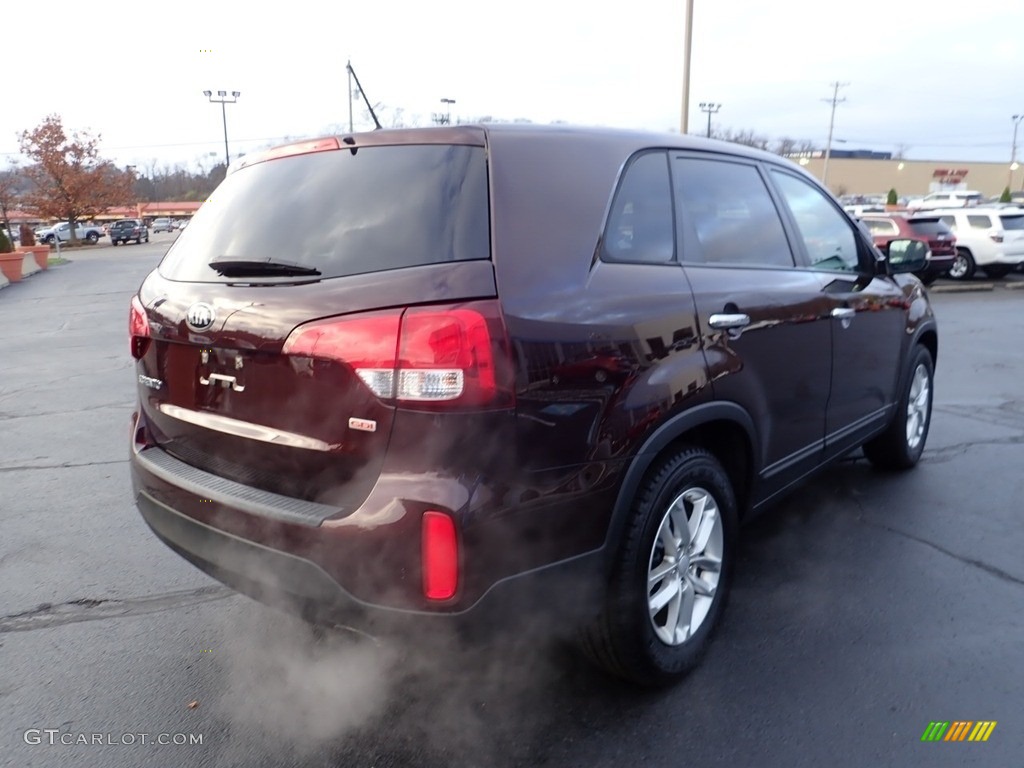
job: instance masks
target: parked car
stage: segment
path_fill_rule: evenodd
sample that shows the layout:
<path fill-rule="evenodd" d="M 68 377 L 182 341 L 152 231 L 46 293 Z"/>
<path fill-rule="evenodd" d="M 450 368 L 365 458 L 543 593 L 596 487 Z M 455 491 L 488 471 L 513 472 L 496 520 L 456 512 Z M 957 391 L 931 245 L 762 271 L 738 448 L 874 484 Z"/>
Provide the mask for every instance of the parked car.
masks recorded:
<path fill-rule="evenodd" d="M 151 229 L 153 233 L 164 232 L 171 232 L 175 231 L 175 227 L 170 218 L 157 218 L 153 221 Z"/>
<path fill-rule="evenodd" d="M 182 219 L 176 223 L 176 229 L 181 230 L 185 229 L 189 223 L 189 219 Z"/>
<path fill-rule="evenodd" d="M 1024 263 L 1024 210 L 983 208 L 960 211 L 942 211 L 939 218 L 952 229 L 957 238 L 957 254 L 949 271 L 949 277 L 960 280 L 970 279 L 980 267 L 987 276 L 994 279 L 1000 279 Z"/>
<path fill-rule="evenodd" d="M 149 241 L 149 233 L 147 228 L 143 221 L 136 219 L 124 219 L 115 222 L 111 225 L 109 231 L 112 242 L 115 246 L 121 243 L 127 244 L 129 241 L 133 240 L 138 244 Z"/>
<path fill-rule="evenodd" d="M 936 215 L 919 214 L 908 216 L 892 213 L 873 213 L 861 217 L 861 221 L 871 234 L 874 244 L 881 248 L 887 248 L 890 241 L 899 238 L 919 239 L 926 242 L 930 250 L 927 267 L 916 274 L 926 285 L 930 285 L 940 276 L 946 273 L 953 264 L 956 254 L 956 237 L 949 226 Z"/>
<path fill-rule="evenodd" d="M 896 238 L 883 256 L 822 186 L 798 166 L 774 154 L 688 136 L 510 124 L 382 131 L 302 142 L 239 159 L 216 191 L 218 206 L 202 208 L 131 300 L 129 328 L 139 387 L 131 434 L 131 475 L 137 507 L 155 534 L 192 563 L 238 590 L 318 622 L 340 622 L 378 634 L 440 623 L 476 631 L 581 630 L 589 657 L 617 675 L 646 685 L 670 683 L 696 664 L 724 608 L 737 555 L 737 527 L 809 475 L 859 447 L 879 467 L 904 470 L 918 463 L 928 434 L 938 336 L 926 289 L 909 273 L 925 267 L 925 243 Z"/>
<path fill-rule="evenodd" d="M 954 190 L 932 193 L 923 197 L 910 199 L 907 203 L 907 208 L 911 210 L 922 210 L 971 207 L 979 205 L 984 199 L 984 195 L 978 191 L 970 190 Z"/>
<path fill-rule="evenodd" d="M 67 222 L 61 222 L 51 226 L 37 229 L 34 233 L 37 243 L 52 244 L 57 240 L 61 242 L 69 242 L 71 238 L 71 228 Z M 76 223 L 75 236 L 77 240 L 95 244 L 104 236 L 103 227 Z"/>

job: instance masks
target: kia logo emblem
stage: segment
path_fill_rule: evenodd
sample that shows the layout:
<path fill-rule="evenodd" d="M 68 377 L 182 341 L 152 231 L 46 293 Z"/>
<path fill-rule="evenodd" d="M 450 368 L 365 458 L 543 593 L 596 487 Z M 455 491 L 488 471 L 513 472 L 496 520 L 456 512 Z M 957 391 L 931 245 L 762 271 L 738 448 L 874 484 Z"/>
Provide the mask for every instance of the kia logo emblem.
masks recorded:
<path fill-rule="evenodd" d="M 189 308 L 186 317 L 186 321 L 189 328 L 196 331 L 204 331 L 210 328 L 213 324 L 216 318 L 216 313 L 213 307 L 205 303 L 196 303 Z"/>

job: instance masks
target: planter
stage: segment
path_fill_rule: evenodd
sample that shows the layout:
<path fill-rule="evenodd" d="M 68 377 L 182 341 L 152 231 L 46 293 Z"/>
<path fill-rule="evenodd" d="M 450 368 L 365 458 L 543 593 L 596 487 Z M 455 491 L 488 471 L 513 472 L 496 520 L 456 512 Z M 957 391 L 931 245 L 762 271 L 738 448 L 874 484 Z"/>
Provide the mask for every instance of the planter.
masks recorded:
<path fill-rule="evenodd" d="M 36 245 L 32 246 L 19 246 L 17 250 L 22 253 L 32 253 L 38 266 L 43 270 L 48 269 L 48 259 L 50 252 L 50 247 L 46 245 Z"/>
<path fill-rule="evenodd" d="M 10 283 L 19 282 L 22 278 L 22 273 L 25 253 L 15 252 L 13 253 L 0 253 L 0 270 Z"/>

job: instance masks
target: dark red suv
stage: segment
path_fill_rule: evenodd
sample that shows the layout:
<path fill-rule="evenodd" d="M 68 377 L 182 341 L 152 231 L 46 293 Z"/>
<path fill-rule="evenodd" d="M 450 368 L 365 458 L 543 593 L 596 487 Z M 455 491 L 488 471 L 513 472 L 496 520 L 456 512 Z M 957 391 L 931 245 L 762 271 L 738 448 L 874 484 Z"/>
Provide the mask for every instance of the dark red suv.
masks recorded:
<path fill-rule="evenodd" d="M 672 681 L 696 663 L 726 603 L 738 525 L 814 471 L 859 447 L 882 468 L 911 468 L 922 454 L 930 421 L 937 327 L 921 282 L 902 274 L 925 266 L 922 242 L 898 239 L 882 255 L 814 178 L 776 155 L 684 136 L 593 130 L 490 125 L 372 132 L 291 144 L 239 162 L 130 302 L 130 336 L 140 390 L 131 439 L 132 480 L 140 514 L 169 547 L 225 583 L 261 600 L 299 610 L 309 619 L 385 632 L 418 623 L 519 631 L 534 622 L 580 629 L 589 655 L 617 675 L 649 685 Z"/>
<path fill-rule="evenodd" d="M 875 244 L 880 247 L 886 247 L 889 242 L 897 238 L 921 239 L 928 243 L 930 253 L 927 266 L 916 274 L 928 286 L 940 276 L 948 272 L 956 256 L 956 238 L 951 228 L 941 220 L 938 215 L 928 215 L 916 214 L 912 216 L 879 213 L 861 216 L 860 220 L 871 234 Z"/>

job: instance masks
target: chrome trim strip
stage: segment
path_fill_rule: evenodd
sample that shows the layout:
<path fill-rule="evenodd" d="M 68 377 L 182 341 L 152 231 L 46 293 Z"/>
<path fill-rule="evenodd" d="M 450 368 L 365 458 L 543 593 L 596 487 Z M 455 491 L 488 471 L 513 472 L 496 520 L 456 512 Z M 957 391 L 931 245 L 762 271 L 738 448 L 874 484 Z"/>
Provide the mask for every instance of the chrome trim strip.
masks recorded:
<path fill-rule="evenodd" d="M 236 436 L 274 444 L 324 452 L 338 449 L 341 445 L 333 445 L 317 439 L 301 435 L 219 415 L 191 410 L 162 402 L 157 408 L 166 415 L 194 425 Z"/>

